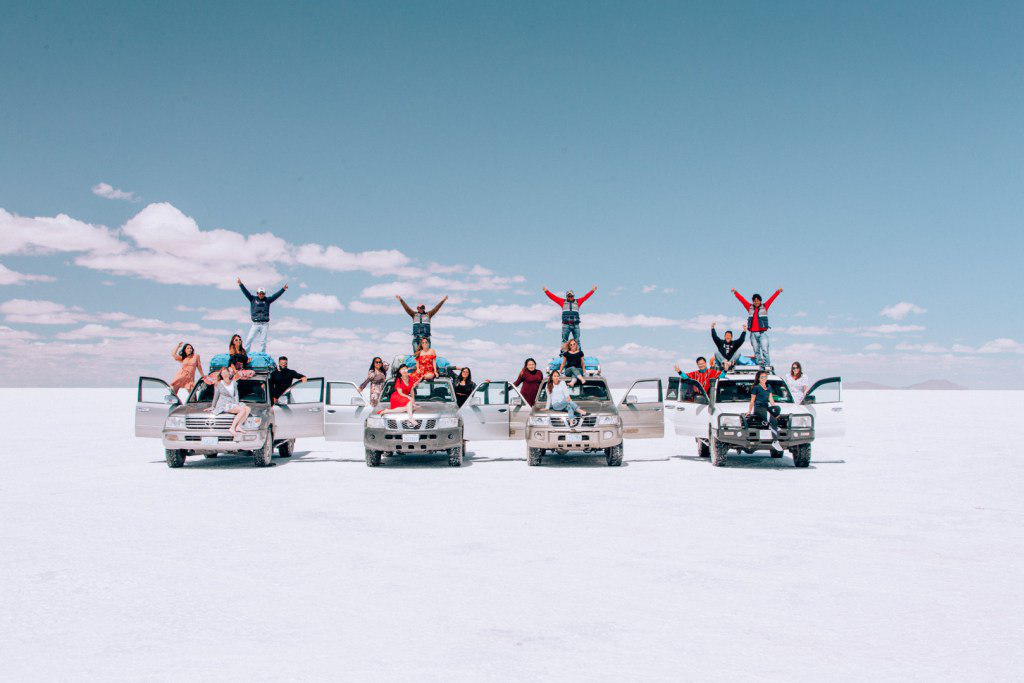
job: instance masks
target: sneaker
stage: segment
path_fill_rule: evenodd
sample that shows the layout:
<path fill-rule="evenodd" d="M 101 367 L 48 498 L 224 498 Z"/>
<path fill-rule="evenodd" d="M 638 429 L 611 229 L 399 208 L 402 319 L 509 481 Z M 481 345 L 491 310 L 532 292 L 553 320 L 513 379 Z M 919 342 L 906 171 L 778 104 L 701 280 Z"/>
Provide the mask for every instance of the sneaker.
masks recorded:
<path fill-rule="evenodd" d="M 782 451 L 783 449 L 780 443 L 776 440 L 774 441 L 773 441 L 771 445 L 774 449 L 778 451 Z"/>

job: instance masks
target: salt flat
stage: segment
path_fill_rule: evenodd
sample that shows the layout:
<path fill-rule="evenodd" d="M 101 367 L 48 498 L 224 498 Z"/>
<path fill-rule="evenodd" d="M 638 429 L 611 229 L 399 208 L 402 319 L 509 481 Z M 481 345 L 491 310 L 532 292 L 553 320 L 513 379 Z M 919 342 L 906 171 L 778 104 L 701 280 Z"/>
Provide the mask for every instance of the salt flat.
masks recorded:
<path fill-rule="evenodd" d="M 194 460 L 178 471 L 166 468 L 160 444 L 132 436 L 134 390 L 2 389 L 5 445 L 0 487 L 0 671 L 5 679 L 105 679 L 592 680 L 940 678 L 1019 679 L 1024 668 L 1020 644 L 1024 538 L 1024 459 L 1009 434 L 1024 413 L 1024 392 L 848 392 L 848 437 L 815 445 L 811 469 L 794 470 L 790 458 L 740 457 L 721 470 L 697 458 L 693 442 L 676 438 L 628 443 L 623 468 L 607 468 L 602 458 L 549 458 L 545 468 L 528 468 L 523 443 L 471 443 L 465 467 L 452 470 L 441 460 L 398 461 L 376 470 L 365 467 L 361 446 L 300 439 L 295 457 L 258 470 L 246 459 Z"/>

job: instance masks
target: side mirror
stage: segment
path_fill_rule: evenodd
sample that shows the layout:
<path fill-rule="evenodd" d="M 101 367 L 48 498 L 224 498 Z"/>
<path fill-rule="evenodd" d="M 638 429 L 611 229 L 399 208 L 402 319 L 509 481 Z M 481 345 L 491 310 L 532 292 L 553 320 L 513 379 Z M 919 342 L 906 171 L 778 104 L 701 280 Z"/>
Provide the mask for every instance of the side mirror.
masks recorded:
<path fill-rule="evenodd" d="M 813 396 L 807 396 L 803 399 L 802 404 L 814 404 L 815 402 L 815 397 Z"/>
<path fill-rule="evenodd" d="M 696 395 L 694 398 L 694 403 L 705 405 L 709 405 L 709 401 L 707 397 L 702 395 Z"/>
<path fill-rule="evenodd" d="M 484 405 L 484 400 L 482 395 L 476 394 L 471 399 L 471 405 Z"/>
<path fill-rule="evenodd" d="M 365 406 L 366 404 L 365 400 L 361 397 L 352 397 L 350 401 L 350 405 L 355 406 Z"/>
<path fill-rule="evenodd" d="M 513 407 L 519 407 L 523 405 L 523 399 L 517 396 L 512 396 L 509 401 L 509 405 Z"/>
<path fill-rule="evenodd" d="M 168 394 L 165 398 L 165 403 L 169 405 L 180 405 L 180 399 L 176 395 L 172 394 Z"/>
<path fill-rule="evenodd" d="M 638 403 L 638 399 L 636 395 L 629 394 L 631 395 L 627 395 L 624 402 L 627 404 L 633 404 Z"/>

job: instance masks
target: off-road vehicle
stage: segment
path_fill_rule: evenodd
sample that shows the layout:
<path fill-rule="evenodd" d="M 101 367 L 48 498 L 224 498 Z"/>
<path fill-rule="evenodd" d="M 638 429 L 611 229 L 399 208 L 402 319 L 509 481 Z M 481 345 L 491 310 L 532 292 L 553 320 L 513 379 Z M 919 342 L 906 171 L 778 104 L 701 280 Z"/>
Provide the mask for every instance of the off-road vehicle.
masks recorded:
<path fill-rule="evenodd" d="M 197 383 L 183 404 L 167 383 L 157 378 L 139 377 L 135 421 L 135 436 L 162 439 L 167 465 L 172 468 L 182 467 L 187 456 L 202 455 L 208 459 L 224 453 L 251 456 L 256 467 L 269 466 L 276 446 L 281 457 L 289 457 L 294 449 L 295 439 L 303 437 L 318 437 L 323 435 L 323 378 L 313 378 L 293 384 L 276 404 L 272 404 L 269 391 L 269 371 L 258 371 L 252 378 L 238 380 L 239 399 L 251 408 L 251 413 L 241 427 L 237 441 L 227 432 L 235 415 L 228 413 L 216 415 L 209 411 L 215 388 L 201 381 Z"/>
<path fill-rule="evenodd" d="M 729 449 L 748 454 L 768 450 L 773 458 L 781 458 L 786 450 L 790 451 L 795 467 L 807 467 L 810 463 L 812 442 L 817 438 L 836 437 L 845 435 L 845 420 L 841 398 L 841 378 L 833 377 L 820 380 L 813 384 L 803 402 L 797 405 L 783 378 L 770 373 L 766 384 L 781 412 L 778 417 L 780 450 L 774 449 L 772 435 L 767 424 L 745 415 L 749 407 L 751 391 L 757 367 L 735 369 L 712 382 L 710 396 L 698 381 L 685 377 L 669 377 L 666 398 L 666 411 L 677 435 L 696 438 L 698 456 L 709 457 L 714 466 L 724 466 Z"/>

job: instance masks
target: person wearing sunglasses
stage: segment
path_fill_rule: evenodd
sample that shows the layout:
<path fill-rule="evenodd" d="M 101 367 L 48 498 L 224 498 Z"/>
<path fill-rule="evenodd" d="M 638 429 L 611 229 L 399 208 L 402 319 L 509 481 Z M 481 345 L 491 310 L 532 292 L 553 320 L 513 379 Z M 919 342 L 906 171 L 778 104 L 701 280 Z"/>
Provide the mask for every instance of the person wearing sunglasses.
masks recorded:
<path fill-rule="evenodd" d="M 763 302 L 760 294 L 754 294 L 750 303 L 735 289 L 730 290 L 744 307 L 748 314 L 747 329 L 750 333 L 752 345 L 754 349 L 757 364 L 763 368 L 770 366 L 770 355 L 768 331 L 770 327 L 767 312 L 777 297 L 784 291 L 780 287 L 768 300 Z"/>
<path fill-rule="evenodd" d="M 801 404 L 809 389 L 809 382 L 804 376 L 802 370 L 802 366 L 800 362 L 794 361 L 791 366 L 791 372 L 786 378 L 786 383 L 789 388 L 794 400 L 795 404 Z"/>

